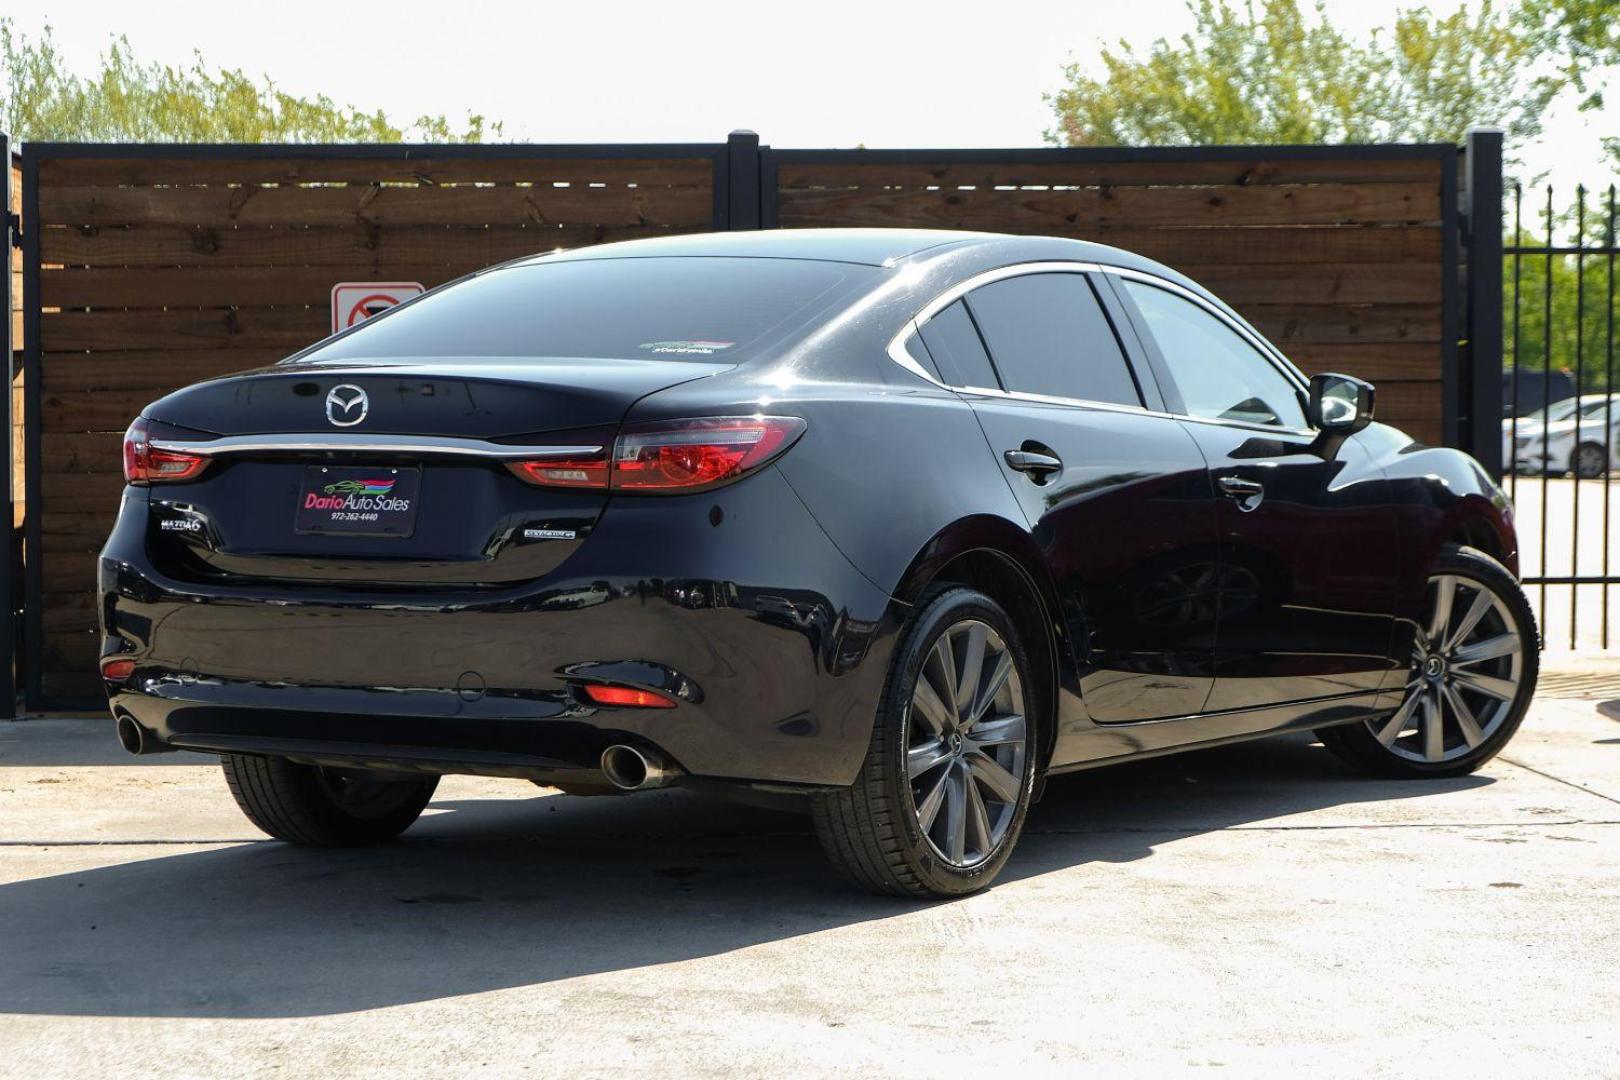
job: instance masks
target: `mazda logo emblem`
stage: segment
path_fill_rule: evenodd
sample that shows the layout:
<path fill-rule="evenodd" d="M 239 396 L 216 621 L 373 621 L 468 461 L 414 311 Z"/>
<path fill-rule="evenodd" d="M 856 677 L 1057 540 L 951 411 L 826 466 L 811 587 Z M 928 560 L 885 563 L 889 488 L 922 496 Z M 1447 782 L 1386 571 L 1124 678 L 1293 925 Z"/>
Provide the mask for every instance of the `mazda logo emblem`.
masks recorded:
<path fill-rule="evenodd" d="M 369 398 L 364 390 L 351 384 L 335 386 L 325 397 L 326 418 L 335 426 L 344 427 L 357 425 L 366 418 L 369 407 Z"/>

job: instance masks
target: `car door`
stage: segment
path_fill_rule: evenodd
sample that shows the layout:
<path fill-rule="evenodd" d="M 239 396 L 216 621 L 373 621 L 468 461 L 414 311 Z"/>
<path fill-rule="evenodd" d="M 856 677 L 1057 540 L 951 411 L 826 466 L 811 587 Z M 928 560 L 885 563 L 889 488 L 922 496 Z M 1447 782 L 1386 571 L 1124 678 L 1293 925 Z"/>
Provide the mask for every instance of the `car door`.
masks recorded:
<path fill-rule="evenodd" d="M 1306 424 L 1303 381 L 1269 353 L 1247 327 L 1193 293 L 1146 275 L 1109 275 L 1145 345 L 1170 411 L 1183 416 L 1183 426 L 1201 448 L 1217 498 L 1220 541 L 1221 610 L 1218 618 L 1215 682 L 1206 710 L 1244 709 L 1381 688 L 1394 667 L 1390 652 L 1399 561 L 1396 516 L 1382 472 L 1358 439 L 1324 439 Z"/>
<path fill-rule="evenodd" d="M 1206 466 L 1194 441 L 1177 423 L 1143 407 L 1159 401 L 1150 382 L 1145 388 L 1127 358 L 1113 320 L 1085 273 L 1015 270 L 975 288 L 921 326 L 920 336 L 944 378 L 967 396 L 1038 543 L 1058 592 L 1073 665 L 1089 720 L 1106 723 L 1185 715 L 1201 711 L 1212 686 L 1216 545 L 1214 505 Z"/>

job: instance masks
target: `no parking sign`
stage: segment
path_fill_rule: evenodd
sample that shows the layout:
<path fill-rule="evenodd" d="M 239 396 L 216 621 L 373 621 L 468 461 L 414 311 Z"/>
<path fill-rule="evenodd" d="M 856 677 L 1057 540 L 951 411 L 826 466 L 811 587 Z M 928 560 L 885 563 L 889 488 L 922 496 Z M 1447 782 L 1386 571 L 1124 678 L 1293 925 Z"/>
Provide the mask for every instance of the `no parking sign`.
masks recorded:
<path fill-rule="evenodd" d="M 424 285 L 413 282 L 342 282 L 334 286 L 331 293 L 332 332 L 336 333 L 355 325 L 374 315 L 424 292 Z"/>

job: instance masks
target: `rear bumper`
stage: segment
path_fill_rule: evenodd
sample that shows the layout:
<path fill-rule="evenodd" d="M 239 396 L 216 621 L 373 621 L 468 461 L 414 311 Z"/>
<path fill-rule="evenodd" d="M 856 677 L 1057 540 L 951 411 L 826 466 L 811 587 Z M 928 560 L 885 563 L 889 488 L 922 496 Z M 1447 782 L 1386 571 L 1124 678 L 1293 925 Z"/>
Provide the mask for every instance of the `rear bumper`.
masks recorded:
<path fill-rule="evenodd" d="M 860 767 L 900 614 L 897 604 L 844 560 L 774 468 L 729 488 L 686 498 L 613 500 L 588 541 L 551 574 L 517 588 L 444 591 L 425 588 L 362 592 L 323 585 L 179 581 L 158 571 L 145 556 L 149 523 L 145 499 L 127 499 L 99 564 L 104 653 L 134 657 L 135 675 L 108 688 L 111 707 L 170 745 L 219 752 L 247 752 L 580 782 L 599 780 L 597 761 L 607 744 L 626 742 L 659 749 L 689 775 L 732 780 L 813 785 L 848 784 Z M 678 703 L 668 710 L 596 707 L 579 689 L 589 681 L 660 690 Z"/>

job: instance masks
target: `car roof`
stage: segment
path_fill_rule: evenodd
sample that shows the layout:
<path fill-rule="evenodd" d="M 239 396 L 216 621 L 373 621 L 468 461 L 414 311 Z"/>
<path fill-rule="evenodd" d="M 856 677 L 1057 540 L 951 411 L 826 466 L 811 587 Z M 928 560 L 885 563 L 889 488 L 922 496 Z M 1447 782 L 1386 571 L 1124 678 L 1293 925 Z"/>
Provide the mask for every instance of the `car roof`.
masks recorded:
<path fill-rule="evenodd" d="M 918 255 L 968 247 L 1028 248 L 1031 257 L 1153 266 L 1158 265 L 1122 250 L 1090 242 L 1052 237 L 1020 237 L 1006 234 L 952 230 L 889 228 L 791 228 L 690 234 L 616 242 L 534 256 L 515 263 L 666 257 L 745 257 L 844 262 L 885 267 Z"/>
<path fill-rule="evenodd" d="M 993 234 L 917 229 L 818 228 L 814 229 L 778 229 L 687 234 L 608 243 L 533 257 L 544 262 L 657 257 L 749 257 L 841 262 L 884 266 L 924 251 L 977 238 L 999 239 Z"/>

